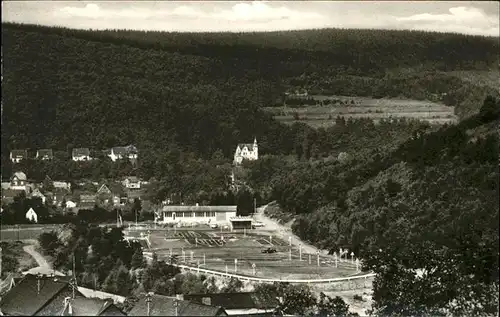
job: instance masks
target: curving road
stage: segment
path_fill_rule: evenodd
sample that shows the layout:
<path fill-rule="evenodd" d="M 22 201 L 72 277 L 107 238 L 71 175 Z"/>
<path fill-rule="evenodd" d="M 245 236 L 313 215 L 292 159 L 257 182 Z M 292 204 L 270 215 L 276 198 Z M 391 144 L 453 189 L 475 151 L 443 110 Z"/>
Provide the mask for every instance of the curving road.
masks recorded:
<path fill-rule="evenodd" d="M 52 268 L 50 263 L 38 252 L 35 250 L 35 246 L 33 245 L 25 245 L 27 246 L 23 246 L 23 250 L 29 254 L 34 258 L 37 263 L 39 268 L 50 270 Z"/>
<path fill-rule="evenodd" d="M 302 249 L 305 253 L 309 253 L 314 254 L 319 251 L 319 252 L 324 253 L 314 246 L 306 243 L 300 240 L 300 238 L 293 234 L 292 230 L 279 223 L 275 220 L 266 216 L 264 213 L 265 210 L 269 204 L 257 208 L 257 213 L 254 214 L 254 220 L 261 222 L 265 225 L 261 230 L 266 231 L 272 231 L 274 235 L 285 241 L 288 241 L 289 237 L 292 236 L 292 244 L 298 248 L 299 244 L 302 244 Z M 323 256 L 326 254 L 322 254 Z"/>

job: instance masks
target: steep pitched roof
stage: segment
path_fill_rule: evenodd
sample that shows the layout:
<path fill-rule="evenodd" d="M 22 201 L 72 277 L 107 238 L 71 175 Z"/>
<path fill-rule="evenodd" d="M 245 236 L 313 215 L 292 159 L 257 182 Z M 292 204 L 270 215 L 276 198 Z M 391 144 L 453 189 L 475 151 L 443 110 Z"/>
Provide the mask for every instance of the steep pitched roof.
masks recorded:
<path fill-rule="evenodd" d="M 223 316 L 227 315 L 223 308 L 195 303 L 183 300 L 177 300 L 177 298 L 153 294 L 155 295 L 151 295 L 150 310 L 149 316 L 176 316 L 175 302 L 177 302 L 177 316 Z M 130 316 L 147 316 L 148 311 L 147 306 L 146 298 L 144 295 L 136 304 L 128 314 Z"/>
<path fill-rule="evenodd" d="M 90 152 L 89 148 L 74 148 L 72 151 L 72 155 L 73 157 L 84 156 L 90 156 Z"/>
<path fill-rule="evenodd" d="M 238 143 L 238 147 L 242 150 L 245 147 L 247 147 L 249 151 L 253 151 L 254 149 L 254 144 L 250 143 L 244 144 L 246 143 L 240 143 L 239 145 Z"/>
<path fill-rule="evenodd" d="M 26 159 L 28 157 L 27 152 L 27 150 L 12 150 L 11 153 L 11 157 L 16 158 L 24 158 Z"/>
<path fill-rule="evenodd" d="M 77 297 L 77 298 L 71 300 L 71 305 L 72 311 L 70 315 L 69 312 L 68 306 L 64 307 L 61 315 L 66 316 L 99 316 L 106 315 L 105 312 L 107 309 L 114 305 L 112 300 L 106 300 L 94 298 Z M 118 312 L 118 314 L 113 314 L 114 316 L 119 315 L 124 316 L 126 315 L 116 308 L 115 312 Z"/>
<path fill-rule="evenodd" d="M 20 171 L 16 172 L 15 172 L 11 178 L 11 179 L 15 177 L 19 180 L 23 180 L 26 181 L 27 179 L 27 177 L 25 173 Z"/>
<path fill-rule="evenodd" d="M 257 296 L 256 292 L 239 292 L 237 293 L 225 293 L 203 294 L 192 294 L 184 295 L 184 299 L 199 303 L 203 303 L 203 298 L 210 298 L 211 305 L 224 307 L 226 309 L 249 309 L 253 308 L 262 309 L 273 309 L 277 307 L 279 303 L 277 299 L 270 299 L 269 301 L 265 301 Z"/>
<path fill-rule="evenodd" d="M 47 157 L 49 158 L 53 158 L 53 153 L 52 149 L 41 149 L 37 151 L 37 156 L 41 158 Z"/>
<path fill-rule="evenodd" d="M 2 297 L 2 301 L 0 303 L 0 308 L 3 314 L 8 315 L 17 315 L 32 316 L 40 310 L 50 301 L 65 288 L 69 287 L 68 280 L 60 277 L 56 278 L 50 277 L 42 277 L 40 280 L 40 290 L 38 293 L 37 277 L 34 275 L 28 274 L 14 287 Z"/>

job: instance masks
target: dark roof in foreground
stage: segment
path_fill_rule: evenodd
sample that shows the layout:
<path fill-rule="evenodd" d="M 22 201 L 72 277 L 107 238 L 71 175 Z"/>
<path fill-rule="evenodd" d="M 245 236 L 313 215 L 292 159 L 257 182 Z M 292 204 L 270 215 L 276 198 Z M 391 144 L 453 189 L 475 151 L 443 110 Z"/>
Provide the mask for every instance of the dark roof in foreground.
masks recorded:
<path fill-rule="evenodd" d="M 30 316 L 36 313 L 45 306 L 48 302 L 65 288 L 68 287 L 68 279 L 60 277 L 55 278 L 45 277 L 40 280 L 40 293 L 37 289 L 37 277 L 34 275 L 28 274 L 21 281 L 2 297 L 0 304 L 0 309 L 4 315 L 19 315 Z"/>
<path fill-rule="evenodd" d="M 184 295 L 184 299 L 199 303 L 203 303 L 203 298 L 210 298 L 211 305 L 224 307 L 226 309 L 249 309 L 253 308 L 262 309 L 272 309 L 276 308 L 279 304 L 278 300 L 272 298 L 265 300 L 261 298 L 254 292 L 239 292 L 235 293 L 224 293 L 202 294 L 190 294 Z"/>
<path fill-rule="evenodd" d="M 227 315 L 223 308 L 196 303 L 183 300 L 179 300 L 174 297 L 171 297 L 154 294 L 151 295 L 150 310 L 150 316 L 176 316 L 175 305 L 176 300 L 178 304 L 177 311 L 177 316 L 227 316 Z M 146 297 L 142 296 L 136 304 L 128 314 L 128 316 L 148 316 Z"/>
<path fill-rule="evenodd" d="M 201 212 L 205 211 L 226 212 L 235 212 L 237 211 L 237 207 L 236 205 L 228 206 L 188 206 L 180 205 L 182 206 L 176 205 L 167 205 L 162 208 L 162 211 L 171 212 Z"/>

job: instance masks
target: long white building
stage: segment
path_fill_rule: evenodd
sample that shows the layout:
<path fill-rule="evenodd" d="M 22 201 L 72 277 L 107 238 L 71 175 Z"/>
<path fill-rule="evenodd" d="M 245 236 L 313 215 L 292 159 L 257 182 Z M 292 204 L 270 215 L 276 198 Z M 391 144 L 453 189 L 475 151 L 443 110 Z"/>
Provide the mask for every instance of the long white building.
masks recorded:
<path fill-rule="evenodd" d="M 237 207 L 236 205 L 230 206 L 192 206 L 166 205 L 160 209 L 156 216 L 156 222 L 166 224 L 171 223 L 183 225 L 196 224 L 230 224 L 230 218 L 236 217 Z"/>

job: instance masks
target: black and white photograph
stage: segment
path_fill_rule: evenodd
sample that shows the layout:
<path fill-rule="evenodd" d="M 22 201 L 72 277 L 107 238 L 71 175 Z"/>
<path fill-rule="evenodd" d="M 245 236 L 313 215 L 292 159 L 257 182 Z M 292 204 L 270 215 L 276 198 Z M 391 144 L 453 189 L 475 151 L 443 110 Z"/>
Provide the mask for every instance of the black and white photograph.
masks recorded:
<path fill-rule="evenodd" d="M 499 272 L 500 2 L 493 1 L 68 1 L 2 1 L 1 96 L 0 316 L 185 316 L 434 317 L 499 316 Z"/>

